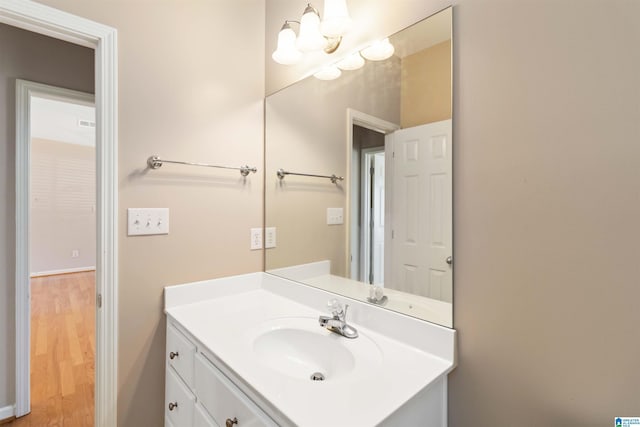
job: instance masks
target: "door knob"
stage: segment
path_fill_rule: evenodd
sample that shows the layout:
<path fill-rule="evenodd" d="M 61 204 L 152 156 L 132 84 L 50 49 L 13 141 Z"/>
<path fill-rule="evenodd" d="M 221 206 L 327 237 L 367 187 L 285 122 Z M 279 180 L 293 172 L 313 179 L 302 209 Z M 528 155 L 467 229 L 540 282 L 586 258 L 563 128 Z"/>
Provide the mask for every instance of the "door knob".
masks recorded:
<path fill-rule="evenodd" d="M 452 257 L 453 256 L 449 256 L 446 258 L 446 262 L 448 265 L 452 265 L 453 260 Z"/>
<path fill-rule="evenodd" d="M 169 357 L 173 360 L 174 358 L 179 356 L 179 353 L 177 352 L 170 352 Z"/>
<path fill-rule="evenodd" d="M 234 424 L 238 424 L 238 421 L 236 417 L 234 417 L 233 420 L 229 418 L 227 419 L 226 420 L 226 427 L 233 427 Z"/>
<path fill-rule="evenodd" d="M 177 402 L 173 403 L 175 402 L 170 402 L 168 406 L 170 411 L 172 411 L 176 408 L 178 407 L 178 403 Z"/>

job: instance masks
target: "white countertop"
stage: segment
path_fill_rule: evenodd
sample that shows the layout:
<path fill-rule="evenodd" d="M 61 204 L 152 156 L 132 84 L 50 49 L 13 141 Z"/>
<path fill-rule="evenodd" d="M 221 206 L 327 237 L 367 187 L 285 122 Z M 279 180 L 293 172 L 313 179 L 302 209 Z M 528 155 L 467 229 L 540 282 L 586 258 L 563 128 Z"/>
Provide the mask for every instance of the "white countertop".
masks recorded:
<path fill-rule="evenodd" d="M 330 262 L 325 260 L 317 262 L 270 270 L 268 272 L 275 275 L 293 280 L 331 292 L 365 302 L 369 294 L 369 284 L 348 278 L 330 274 Z M 384 308 L 432 322 L 448 327 L 452 327 L 452 304 L 448 302 L 413 294 L 409 294 L 389 287 L 384 287 L 384 295 L 388 296 L 388 301 Z"/>
<path fill-rule="evenodd" d="M 258 285 L 236 286 L 237 292 L 222 279 L 211 281 L 210 286 L 221 285 L 226 290 L 216 295 L 213 291 L 202 292 L 207 286 L 206 282 L 197 283 L 193 291 L 200 294 L 198 298 L 184 297 L 188 292 L 188 285 L 180 286 L 181 295 L 170 300 L 174 294 L 166 293 L 166 314 L 190 333 L 211 353 L 225 364 L 232 372 L 269 404 L 273 406 L 293 424 L 308 427 L 376 425 L 393 413 L 417 393 L 453 369 L 455 362 L 377 332 L 362 324 L 346 320 L 358 329 L 361 336 L 352 341 L 340 336 L 346 346 L 357 339 L 371 339 L 383 354 L 380 365 L 368 375 L 348 376 L 317 382 L 285 375 L 264 365 L 252 350 L 252 338 L 258 326 L 271 319 L 287 317 L 308 318 L 310 327 L 321 329 L 317 321 L 319 315 L 327 313 L 278 294 L 277 287 L 262 286 L 256 275 L 246 275 Z M 376 307 L 356 307 L 357 318 L 375 317 Z M 456 331 L 451 330 L 452 347 Z M 362 310 L 374 310 L 371 314 Z M 416 326 L 408 325 L 409 330 Z M 447 331 L 435 331 L 440 334 Z"/>

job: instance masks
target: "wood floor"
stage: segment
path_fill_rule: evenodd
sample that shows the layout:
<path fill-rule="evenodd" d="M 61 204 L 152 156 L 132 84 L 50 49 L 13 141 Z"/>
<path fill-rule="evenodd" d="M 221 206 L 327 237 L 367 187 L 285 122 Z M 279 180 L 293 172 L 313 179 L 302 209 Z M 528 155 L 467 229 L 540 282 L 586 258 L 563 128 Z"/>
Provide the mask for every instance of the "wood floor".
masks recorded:
<path fill-rule="evenodd" d="M 95 336 L 95 272 L 84 272 L 70 274 L 33 278 L 31 285 L 31 406 L 33 412 L 6 425 L 12 427 L 89 427 L 94 425 L 94 372 Z"/>

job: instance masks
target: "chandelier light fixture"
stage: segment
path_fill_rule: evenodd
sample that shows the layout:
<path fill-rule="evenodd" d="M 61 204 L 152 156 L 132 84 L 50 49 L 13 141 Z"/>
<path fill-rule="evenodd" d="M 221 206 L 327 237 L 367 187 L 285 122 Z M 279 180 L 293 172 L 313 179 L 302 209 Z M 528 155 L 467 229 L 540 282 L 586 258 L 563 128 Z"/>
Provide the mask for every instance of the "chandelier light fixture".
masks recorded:
<path fill-rule="evenodd" d="M 366 48 L 361 51 L 362 56 L 368 60 L 373 61 L 379 61 L 387 59 L 392 56 L 395 50 L 393 46 L 387 37 L 381 41 L 375 43 Z"/>
<path fill-rule="evenodd" d="M 319 11 L 308 2 L 300 21 L 290 20 L 285 21 L 278 35 L 277 49 L 272 53 L 272 58 L 278 63 L 285 65 L 292 65 L 299 62 L 304 53 L 322 50 L 328 54 L 335 52 L 340 45 L 343 35 L 349 31 L 352 22 L 348 12 L 346 0 L 325 0 L 324 18 L 321 22 Z M 299 25 L 299 29 L 297 37 L 291 25 L 295 23 Z"/>
<path fill-rule="evenodd" d="M 283 65 L 293 65 L 299 63 L 305 53 L 322 51 L 328 54 L 334 53 L 340 45 L 344 36 L 350 29 L 352 25 L 352 20 L 349 15 L 346 0 L 324 0 L 324 19 L 322 19 L 318 11 L 312 4 L 308 3 L 299 21 L 286 19 L 278 35 L 277 49 L 272 53 L 273 61 Z M 395 50 L 388 37 L 359 51 L 353 52 L 324 67 L 313 75 L 317 78 L 323 80 L 332 80 L 341 76 L 342 71 L 350 71 L 360 69 L 365 63 L 365 59 L 371 61 L 382 61 L 392 56 Z M 298 34 L 292 29 L 292 24 L 298 24 Z"/>

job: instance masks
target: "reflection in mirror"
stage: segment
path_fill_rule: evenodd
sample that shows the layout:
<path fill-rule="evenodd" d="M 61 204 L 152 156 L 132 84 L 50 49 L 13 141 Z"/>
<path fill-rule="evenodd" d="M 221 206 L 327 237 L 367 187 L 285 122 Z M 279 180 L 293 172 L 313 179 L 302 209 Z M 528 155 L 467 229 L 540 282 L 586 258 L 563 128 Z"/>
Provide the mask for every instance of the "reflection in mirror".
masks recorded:
<path fill-rule="evenodd" d="M 452 244 L 451 69 L 451 7 L 389 37 L 396 54 L 383 61 L 368 61 L 361 69 L 343 72 L 340 78 L 329 82 L 309 77 L 268 97 L 266 101 L 266 162 L 265 220 L 267 228 L 276 228 L 275 246 L 266 241 L 265 271 L 452 328 Z M 279 169 L 302 174 L 345 177 L 343 181 L 304 175 L 276 175 Z"/>

